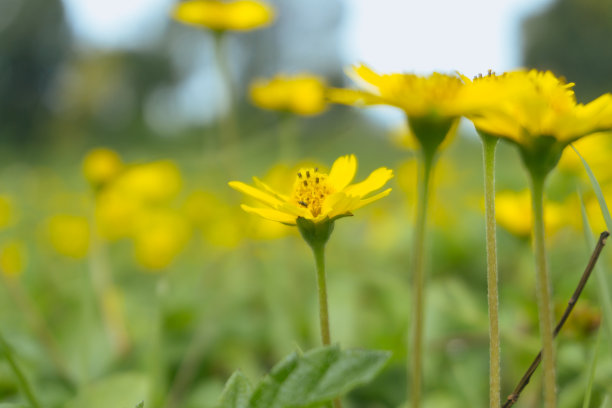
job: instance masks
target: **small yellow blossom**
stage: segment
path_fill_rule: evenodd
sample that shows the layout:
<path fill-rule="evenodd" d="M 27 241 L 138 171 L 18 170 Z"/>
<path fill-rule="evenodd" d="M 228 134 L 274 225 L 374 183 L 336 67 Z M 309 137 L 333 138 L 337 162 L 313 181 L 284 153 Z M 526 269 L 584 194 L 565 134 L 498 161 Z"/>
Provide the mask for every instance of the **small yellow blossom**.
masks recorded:
<path fill-rule="evenodd" d="M 574 84 L 565 82 L 548 71 L 529 70 L 507 73 L 501 77 L 497 88 L 499 92 L 489 92 L 492 103 L 488 109 L 484 109 L 470 117 L 477 129 L 492 135 L 505 138 L 519 146 L 528 167 L 536 169 L 541 173 L 546 173 L 556 165 L 563 149 L 570 143 L 584 136 L 612 129 L 612 95 L 605 94 L 585 105 L 576 103 L 575 96 L 572 88 Z"/>
<path fill-rule="evenodd" d="M 231 206 L 216 194 L 205 191 L 198 190 L 192 192 L 187 198 L 183 206 L 183 213 L 192 224 L 202 232 L 202 236 L 207 243 L 218 247 L 229 248 L 235 248 L 245 236 L 245 232 L 243 214 L 236 211 L 234 206 Z"/>
<path fill-rule="evenodd" d="M 295 225 L 299 218 L 318 223 L 349 215 L 354 210 L 388 195 L 391 188 L 374 195 L 369 195 L 384 186 L 388 180 L 394 177 L 392 171 L 383 167 L 374 171 L 362 182 L 350 185 L 355 175 L 357 168 L 357 161 L 354 155 L 347 155 L 339 158 L 335 161 L 329 174 L 321 172 L 316 168 L 303 168 L 298 171 L 293 186 L 293 191 L 288 195 L 276 191 L 254 176 L 256 188 L 241 182 L 233 181 L 229 183 L 231 187 L 265 204 L 268 208 L 257 208 L 245 205 L 240 206 L 246 211 L 268 219 L 290 225 Z"/>
<path fill-rule="evenodd" d="M 134 251 L 136 259 L 140 265 L 150 270 L 160 270 L 166 267 L 175 259 L 188 243 L 191 233 L 188 223 L 181 215 L 168 209 L 160 209 L 162 210 L 148 211 L 140 214 L 137 227 L 137 231 L 134 237 Z"/>
<path fill-rule="evenodd" d="M 52 246 L 59 254 L 76 259 L 84 258 L 88 254 L 90 239 L 90 227 L 86 217 L 63 214 L 58 214 L 49 218 L 47 222 L 47 227 L 48 237 Z"/>
<path fill-rule="evenodd" d="M 0 229 L 5 228 L 10 225 L 13 220 L 14 216 L 14 211 L 12 201 L 9 197 L 4 195 L 0 195 Z"/>
<path fill-rule="evenodd" d="M 152 162 L 134 165 L 127 168 L 120 177 L 116 180 L 114 188 L 135 199 L 153 202 L 159 202 L 171 200 L 180 192 L 183 183 L 180 171 L 175 163 L 169 160 L 160 160 Z"/>
<path fill-rule="evenodd" d="M 514 235 L 523 238 L 530 238 L 533 223 L 532 216 L 530 194 L 530 190 L 526 189 L 519 192 L 509 191 L 502 191 L 496 194 L 496 219 L 498 224 Z M 545 209 L 545 227 L 548 235 L 551 236 L 561 228 L 567 224 L 567 215 L 570 211 L 561 203 L 550 201 L 544 203 Z"/>
<path fill-rule="evenodd" d="M 25 244 L 21 241 L 17 240 L 12 240 L 5 244 L 0 249 L 0 272 L 6 276 L 13 277 L 20 275 L 25 268 L 27 261 L 27 256 Z"/>
<path fill-rule="evenodd" d="M 270 25 L 276 15 L 271 7 L 264 3 L 252 0 L 236 0 L 232 1 L 210 0 L 189 0 L 179 3 L 175 8 L 173 14 L 175 19 L 183 23 L 207 28 L 216 31 L 234 30 L 235 31 L 247 31 Z"/>
<path fill-rule="evenodd" d="M 355 104 L 374 105 L 379 104 L 395 106 L 404 110 L 409 118 L 429 116 L 446 117 L 459 117 L 465 113 L 464 93 L 463 91 L 464 83 L 458 76 L 435 73 L 428 76 L 423 76 L 407 73 L 378 74 L 364 64 L 351 67 L 348 74 L 358 82 L 362 83 L 365 90 L 333 89 L 329 90 L 329 98 L 334 102 L 348 104 Z"/>
<path fill-rule="evenodd" d="M 326 84 L 321 78 L 311 75 L 300 75 L 294 76 L 278 75 L 269 80 L 260 79 L 253 82 L 250 87 L 250 96 L 253 103 L 257 106 L 263 109 L 285 111 L 300 115 L 306 116 L 319 114 L 324 111 L 326 107 L 325 94 Z"/>
<path fill-rule="evenodd" d="M 105 148 L 97 148 L 90 151 L 85 157 L 83 161 L 82 168 L 85 179 L 95 188 L 97 188 L 105 185 L 116 177 L 121 171 L 123 167 L 123 164 L 120 157 L 115 151 Z"/>

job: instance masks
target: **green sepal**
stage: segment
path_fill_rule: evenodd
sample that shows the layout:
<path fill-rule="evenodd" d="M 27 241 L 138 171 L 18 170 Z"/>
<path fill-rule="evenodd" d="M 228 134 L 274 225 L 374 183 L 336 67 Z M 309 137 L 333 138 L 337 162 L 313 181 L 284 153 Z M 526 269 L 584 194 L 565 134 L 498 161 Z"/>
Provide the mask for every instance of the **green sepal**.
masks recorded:
<path fill-rule="evenodd" d="M 331 219 L 327 218 L 321 221 L 316 223 L 311 220 L 306 219 L 302 217 L 297 217 L 296 224 L 303 238 L 313 250 L 323 248 L 329 239 L 334 228 L 334 220 L 343 216 L 348 216 L 345 213 L 344 215 L 338 216 Z"/>
<path fill-rule="evenodd" d="M 420 117 L 408 117 L 408 123 L 410 128 L 415 137 L 418 141 L 426 157 L 432 160 L 439 147 L 453 128 L 455 123 L 460 118 L 440 116 L 434 113 Z"/>
<path fill-rule="evenodd" d="M 525 166 L 532 176 L 539 179 L 544 179 L 557 165 L 561 157 L 565 145 L 558 142 L 558 140 L 552 136 L 539 136 L 532 139 L 530 145 L 517 145 L 523 162 Z"/>

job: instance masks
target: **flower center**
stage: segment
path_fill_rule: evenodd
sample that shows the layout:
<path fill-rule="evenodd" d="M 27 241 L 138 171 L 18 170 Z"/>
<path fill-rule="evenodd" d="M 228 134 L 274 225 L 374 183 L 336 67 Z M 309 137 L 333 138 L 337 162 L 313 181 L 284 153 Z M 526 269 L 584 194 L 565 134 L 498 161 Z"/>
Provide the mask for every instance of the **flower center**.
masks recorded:
<path fill-rule="evenodd" d="M 328 175 L 324 173 L 320 173 L 317 168 L 303 168 L 297 173 L 297 177 L 294 185 L 292 197 L 296 204 L 309 209 L 313 217 L 315 217 L 321 214 L 323 203 L 326 197 L 333 192 L 327 182 Z"/>

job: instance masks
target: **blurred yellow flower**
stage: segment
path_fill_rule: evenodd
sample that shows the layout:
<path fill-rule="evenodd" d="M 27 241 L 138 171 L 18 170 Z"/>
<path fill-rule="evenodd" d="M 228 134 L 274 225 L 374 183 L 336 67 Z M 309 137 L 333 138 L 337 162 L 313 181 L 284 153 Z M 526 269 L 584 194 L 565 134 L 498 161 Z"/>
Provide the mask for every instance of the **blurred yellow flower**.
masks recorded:
<path fill-rule="evenodd" d="M 102 187 L 115 178 L 121 171 L 123 167 L 123 164 L 120 157 L 115 151 L 105 148 L 96 148 L 87 153 L 83 161 L 82 168 L 84 176 L 89 183 L 95 188 Z"/>
<path fill-rule="evenodd" d="M 250 87 L 250 97 L 252 102 L 258 107 L 263 109 L 285 111 L 300 115 L 315 115 L 324 111 L 326 107 L 325 94 L 326 84 L 321 78 L 311 75 L 304 75 L 288 76 L 280 74 L 269 80 L 259 79 L 253 82 Z"/>
<path fill-rule="evenodd" d="M 0 270 L 5 276 L 14 277 L 20 275 L 23 271 L 27 263 L 27 254 L 25 244 L 21 241 L 15 239 L 4 244 L 0 249 Z"/>
<path fill-rule="evenodd" d="M 610 158 L 612 154 L 612 137 L 606 133 L 599 133 L 579 140 L 572 144 L 586 160 L 596 177 L 599 183 L 603 185 L 612 182 L 612 168 L 609 164 Z M 565 149 L 559 163 L 559 169 L 564 172 L 577 175 L 588 181 L 588 177 L 581 160 L 572 149 Z"/>
<path fill-rule="evenodd" d="M 389 179 L 393 177 L 392 171 L 383 167 L 376 170 L 370 174 L 366 180 L 357 184 L 349 185 L 355 176 L 357 165 L 357 161 L 354 155 L 347 155 L 339 158 L 335 161 L 329 174 L 321 172 L 316 168 L 303 168 L 298 171 L 294 182 L 291 196 L 279 193 L 257 178 L 253 178 L 258 188 L 236 181 L 229 182 L 229 186 L 256 199 L 270 208 L 257 208 L 244 205 L 240 206 L 247 212 L 256 214 L 264 218 L 290 225 L 296 225 L 297 219 L 301 218 L 316 223 L 332 220 L 344 216 L 351 215 L 352 211 L 388 195 L 391 189 L 369 196 L 373 192 L 383 187 Z"/>
<path fill-rule="evenodd" d="M 5 228 L 10 225 L 14 217 L 14 211 L 12 201 L 8 196 L 4 195 L 0 195 L 0 229 Z"/>
<path fill-rule="evenodd" d="M 76 259 L 84 258 L 88 253 L 90 241 L 90 227 L 86 217 L 63 214 L 58 214 L 51 217 L 47 220 L 47 231 L 49 240 L 52 246 L 59 254 Z"/>
<path fill-rule="evenodd" d="M 234 30 L 235 31 L 247 31 L 270 25 L 276 15 L 271 7 L 264 3 L 252 0 L 236 0 L 232 1 L 210 0 L 189 0 L 179 3 L 174 9 L 173 16 L 177 20 L 183 23 L 207 28 L 216 31 Z"/>
<path fill-rule="evenodd" d="M 148 211 L 141 213 L 137 222 L 137 231 L 134 237 L 134 252 L 137 262 L 144 267 L 150 270 L 160 270 L 168 266 L 184 248 L 188 242 L 191 235 L 191 231 L 187 221 L 178 213 L 168 209 L 162 209 Z"/>
<path fill-rule="evenodd" d="M 112 186 L 99 193 L 96 199 L 95 215 L 97 230 L 102 237 L 111 240 L 115 240 L 129 236 L 134 229 L 134 224 L 136 216 L 143 206 L 142 202 L 120 190 Z"/>
<path fill-rule="evenodd" d="M 127 196 L 140 200 L 154 202 L 159 202 L 171 200 L 179 193 L 182 187 L 182 179 L 180 171 L 174 162 L 167 160 L 161 160 L 148 163 L 138 164 L 127 167 L 120 177 L 116 180 L 113 187 Z"/>
<path fill-rule="evenodd" d="M 192 192 L 187 198 L 183 206 L 183 211 L 186 217 L 202 232 L 202 236 L 207 243 L 220 247 L 233 248 L 237 246 L 245 236 L 245 230 L 243 216 L 235 211 L 233 206 L 231 206 L 215 194 L 210 192 L 198 190 Z"/>
<path fill-rule="evenodd" d="M 527 188 L 519 192 L 511 191 L 501 191 L 496 194 L 496 219 L 498 224 L 514 235 L 523 238 L 530 238 L 533 223 L 531 207 L 530 192 Z M 548 201 L 544 203 L 545 209 L 545 226 L 547 235 L 552 236 L 561 228 L 570 222 L 567 214 L 571 212 L 568 208 L 569 204 L 565 205 L 557 202 Z"/>

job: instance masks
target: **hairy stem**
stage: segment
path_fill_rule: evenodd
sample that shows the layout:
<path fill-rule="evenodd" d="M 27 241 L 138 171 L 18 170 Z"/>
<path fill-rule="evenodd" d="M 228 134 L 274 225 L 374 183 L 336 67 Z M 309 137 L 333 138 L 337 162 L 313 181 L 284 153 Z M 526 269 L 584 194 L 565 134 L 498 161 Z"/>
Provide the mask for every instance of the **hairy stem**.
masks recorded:
<path fill-rule="evenodd" d="M 545 178 L 531 173 L 532 204 L 533 216 L 533 237 L 535 256 L 536 282 L 539 316 L 540 332 L 542 343 L 542 356 L 544 375 L 544 408 L 556 408 L 556 387 L 554 353 L 553 336 L 553 317 L 551 299 L 550 279 L 548 270 L 545 243 L 544 217 L 543 204 Z"/>
<path fill-rule="evenodd" d="M 486 233 L 487 268 L 488 298 L 489 330 L 490 377 L 489 398 L 491 408 L 500 406 L 501 379 L 500 374 L 500 341 L 498 307 L 499 303 L 496 240 L 495 199 L 495 153 L 498 139 L 487 135 L 482 135 L 484 166 L 484 185 L 485 207 Z"/>
<path fill-rule="evenodd" d="M 412 325 L 412 334 L 411 351 L 408 355 L 408 366 L 409 372 L 412 408 L 419 408 L 421 401 L 423 346 L 424 300 L 424 246 L 426 227 L 427 211 L 430 177 L 433 164 L 433 155 L 423 153 L 421 174 L 419 180 L 419 194 L 416 213 L 416 221 L 413 240 L 412 262 L 413 284 Z"/>

